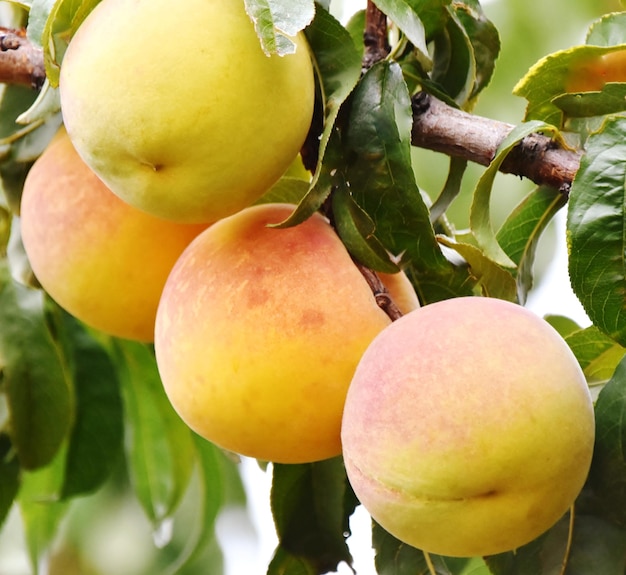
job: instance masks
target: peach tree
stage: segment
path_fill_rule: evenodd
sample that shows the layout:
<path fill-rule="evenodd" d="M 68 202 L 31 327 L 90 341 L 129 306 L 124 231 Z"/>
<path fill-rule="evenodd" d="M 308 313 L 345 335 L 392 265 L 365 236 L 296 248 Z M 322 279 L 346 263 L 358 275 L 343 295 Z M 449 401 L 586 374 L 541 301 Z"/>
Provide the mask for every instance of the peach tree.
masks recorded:
<path fill-rule="evenodd" d="M 265 197 L 298 205 L 283 225 L 297 225 L 321 210 L 329 219 L 384 310 L 395 320 L 398 314 L 377 274 L 405 270 L 423 306 L 453 297 L 484 296 L 526 305 L 541 278 L 540 249 L 556 215 L 565 215 L 569 283 L 590 321 L 583 326 L 560 314 L 547 316 L 573 351 L 593 393 L 596 423 L 594 454 L 588 481 L 569 512 L 547 532 L 521 548 L 493 556 L 457 558 L 432 555 L 399 541 L 375 523 L 371 526 L 376 572 L 387 575 L 426 574 L 617 574 L 626 570 L 626 468 L 622 424 L 626 407 L 626 218 L 626 13 L 611 5 L 589 22 L 584 39 L 570 37 L 565 48 L 543 55 L 507 87 L 526 105 L 515 124 L 474 112 L 488 95 L 501 52 L 508 43 L 478 0 L 370 0 L 348 19 L 338 19 L 335 0 L 230 0 L 244 2 L 265 53 L 281 55 L 293 50 L 292 36 L 303 30 L 312 52 L 316 83 L 315 112 L 301 156 L 309 177 L 283 176 Z M 179 573 L 219 572 L 223 563 L 214 533 L 221 510 L 246 500 L 237 458 L 196 435 L 181 421 L 166 398 L 151 345 L 111 337 L 88 327 L 66 312 L 37 284 L 20 241 L 20 197 L 27 173 L 63 123 L 58 81 L 67 44 L 99 0 L 11 0 L 0 3 L 0 162 L 2 264 L 0 270 L 0 523 L 18 508 L 33 572 L 53 572 L 55 554 L 77 509 L 105 490 L 128 492 L 138 502 L 156 533 L 165 534 L 150 572 Z M 360 504 L 348 482 L 341 456 L 305 464 L 259 464 L 272 476 L 271 507 L 279 543 L 266 573 L 315 575 L 335 571 L 341 563 L 353 565 L 350 519 Z M 499 214 L 494 208 L 516 176 L 532 184 L 519 200 Z M 423 176 L 433 169 L 417 155 L 427 149 L 443 168 L 441 182 Z M 166 29 L 163 39 L 175 51 L 177 30 Z M 167 70 L 172 89 L 176 90 L 176 70 Z M 184 0 L 172 0 L 172 10 L 184 9 Z M 342 301 L 328 301 L 339 315 Z"/>

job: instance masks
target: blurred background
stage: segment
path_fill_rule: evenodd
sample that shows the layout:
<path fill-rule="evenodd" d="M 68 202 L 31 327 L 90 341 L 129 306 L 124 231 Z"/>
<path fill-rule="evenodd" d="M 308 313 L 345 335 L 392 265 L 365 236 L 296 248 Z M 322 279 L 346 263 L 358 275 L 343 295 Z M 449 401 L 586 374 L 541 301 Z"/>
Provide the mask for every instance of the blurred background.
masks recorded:
<path fill-rule="evenodd" d="M 481 4 L 500 32 L 502 49 L 491 85 L 483 93 L 475 110 L 477 114 L 514 124 L 522 121 L 526 101 L 512 95 L 513 86 L 537 60 L 551 52 L 582 43 L 589 23 L 604 14 L 621 8 L 618 0 L 519 0 L 484 0 Z M 41 567 L 52 575 L 153 575 L 161 570 L 155 560 L 157 547 L 170 539 L 169 524 L 156 533 L 129 491 L 122 472 L 109 486 L 96 495 L 77 502 L 64 525 L 61 544 L 52 564 Z M 234 498 L 234 504 L 223 512 L 218 521 L 218 540 L 223 552 L 223 559 L 219 559 L 219 550 L 213 550 L 217 559 L 207 559 L 207 564 L 216 565 L 223 561 L 225 575 L 261 575 L 265 573 L 276 543 L 269 505 L 270 472 L 262 470 L 255 461 L 244 459 L 241 463 L 242 477 L 247 498 Z M 536 287 L 527 305 L 541 315 L 548 313 L 566 315 L 587 326 L 589 322 L 568 285 L 564 231 L 564 213 L 560 213 L 547 231 L 538 248 Z M 0 575 L 30 575 L 31 571 L 26 553 L 19 513 L 14 508 L 0 534 Z M 358 575 L 374 575 L 369 516 L 360 508 L 352 518 L 353 535 L 350 540 Z M 414 150 L 416 176 L 421 189 L 434 195 L 441 189 L 447 173 L 447 159 L 437 154 L 422 150 Z M 498 175 L 493 194 L 493 210 L 496 218 L 507 213 L 534 186 L 513 176 Z M 466 226 L 472 188 L 484 168 L 471 165 L 463 191 L 449 213 L 458 230 Z M 345 23 L 354 12 L 365 7 L 365 0 L 332 0 L 331 8 L 336 17 Z M 0 2 L 0 25 L 10 25 L 14 9 L 9 2 Z M 175 520 L 184 522 L 194 512 L 193 495 Z M 199 568 L 184 574 L 218 575 L 217 571 Z M 337 573 L 348 574 L 353 572 L 343 565 Z"/>

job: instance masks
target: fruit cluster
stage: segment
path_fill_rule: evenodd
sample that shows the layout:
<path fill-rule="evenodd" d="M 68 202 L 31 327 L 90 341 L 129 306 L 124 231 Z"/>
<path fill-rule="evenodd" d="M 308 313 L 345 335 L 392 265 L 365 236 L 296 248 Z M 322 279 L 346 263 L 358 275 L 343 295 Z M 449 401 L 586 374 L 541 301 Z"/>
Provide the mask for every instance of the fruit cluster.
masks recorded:
<path fill-rule="evenodd" d="M 380 524 L 409 544 L 447 555 L 478 555 L 508 550 L 533 539 L 560 519 L 582 488 L 590 465 L 594 434 L 593 411 L 584 376 L 566 344 L 548 324 L 516 304 L 480 297 L 455 299 L 420 307 L 414 289 L 404 272 L 380 277 L 405 317 L 393 323 L 378 306 L 371 289 L 327 219 L 319 214 L 287 229 L 270 226 L 286 219 L 294 205 L 257 202 L 297 157 L 311 123 L 315 86 L 311 59 L 304 35 L 297 36 L 294 55 L 266 57 L 241 2 L 188 0 L 185 10 L 169 11 L 170 1 L 103 0 L 82 24 L 64 56 L 60 86 L 64 128 L 30 170 L 20 206 L 23 243 L 37 279 L 60 305 L 91 326 L 118 337 L 154 342 L 156 359 L 167 395 L 184 421 L 197 433 L 227 450 L 271 462 L 304 463 L 342 455 L 356 494 Z M 208 66 L 199 66 L 189 53 L 195 51 Z"/>

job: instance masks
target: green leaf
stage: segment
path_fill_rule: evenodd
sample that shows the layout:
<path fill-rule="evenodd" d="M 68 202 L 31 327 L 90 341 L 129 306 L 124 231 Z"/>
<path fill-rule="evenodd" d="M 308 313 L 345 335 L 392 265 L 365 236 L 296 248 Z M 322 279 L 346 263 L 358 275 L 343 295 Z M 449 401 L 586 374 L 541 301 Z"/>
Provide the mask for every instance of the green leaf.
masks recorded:
<path fill-rule="evenodd" d="M 626 349 L 602 332 L 596 326 L 591 326 L 584 329 L 579 329 L 565 336 L 565 340 L 578 360 L 592 391 L 597 390 L 607 382 L 613 375 L 617 366 L 626 353 Z"/>
<path fill-rule="evenodd" d="M 582 45 L 553 53 L 539 60 L 517 84 L 514 88 L 513 93 L 528 100 L 525 120 L 540 120 L 558 127 L 563 126 L 564 112 L 555 103 L 556 98 L 567 93 L 576 93 L 588 91 L 595 91 L 598 80 L 596 69 L 603 55 L 626 49 L 626 45 L 604 47 L 600 46 L 582 46 Z"/>
<path fill-rule="evenodd" d="M 588 31 L 585 44 L 589 45 L 604 46 L 613 46 L 622 44 L 626 44 L 626 12 L 615 12 L 603 16 L 592 24 Z"/>
<path fill-rule="evenodd" d="M 564 338 L 566 338 L 574 333 L 582 330 L 581 326 L 575 321 L 569 317 L 557 314 L 547 314 L 542 318 L 546 321 Z M 578 358 L 580 363 L 580 359 Z"/>
<path fill-rule="evenodd" d="M 626 193 L 626 143 L 624 137 L 626 133 L 626 118 L 615 117 L 607 120 L 600 131 L 589 137 L 586 150 L 571 188 L 568 206 L 567 227 L 569 251 L 569 270 L 572 287 L 592 322 L 599 328 L 622 345 L 626 344 L 626 270 L 624 260 L 626 245 L 626 215 L 625 211 Z"/>
<path fill-rule="evenodd" d="M 451 157 L 449 170 L 447 179 L 441 192 L 433 203 L 430 208 L 430 219 L 434 224 L 439 218 L 443 216 L 456 197 L 457 198 L 461 191 L 463 178 L 465 174 L 468 162 L 462 159 Z"/>
<path fill-rule="evenodd" d="M 130 475 L 135 493 L 149 519 L 157 527 L 175 511 L 188 486 L 196 458 L 196 452 L 191 431 L 179 418 L 166 396 L 157 369 L 153 353 L 147 346 L 133 342 L 120 340 L 113 342 L 113 348 L 121 379 L 128 439 L 127 454 Z"/>
<path fill-rule="evenodd" d="M 496 234 L 496 240 L 508 256 L 517 265 L 516 282 L 517 280 L 519 302 L 524 303 L 528 293 L 533 285 L 533 269 L 537 245 L 541 236 L 556 213 L 567 203 L 567 197 L 551 187 L 538 187 L 524 198 L 511 213 Z"/>
<path fill-rule="evenodd" d="M 376 554 L 374 559 L 378 575 L 431 575 L 432 572 L 429 567 L 426 554 L 422 551 L 399 541 L 380 526 L 374 522 L 372 533 L 372 541 Z M 450 558 L 429 554 L 428 559 L 436 570 L 436 575 L 460 575 L 469 560 L 465 558 Z"/>
<path fill-rule="evenodd" d="M 374 270 L 387 273 L 395 273 L 399 271 L 398 267 L 390 258 L 388 253 L 375 235 L 375 225 L 369 216 L 359 207 L 351 196 L 349 190 L 343 186 L 334 190 L 332 198 L 333 218 L 336 229 L 344 244 L 353 257 L 364 265 Z"/>
<path fill-rule="evenodd" d="M 309 188 L 309 183 L 301 179 L 290 177 L 282 177 L 263 196 L 257 203 L 289 203 L 297 205 L 306 194 Z"/>
<path fill-rule="evenodd" d="M 244 0 L 246 11 L 252 20 L 264 51 L 268 56 L 276 54 L 281 56 L 295 52 L 296 46 L 292 39 L 299 32 L 305 28 L 313 20 L 315 13 L 315 5 L 314 0 Z"/>
<path fill-rule="evenodd" d="M 33 569 L 34 575 L 38 574 L 40 565 L 44 563 L 44 558 L 49 551 L 58 533 L 62 519 L 69 510 L 69 503 L 59 500 L 59 494 L 63 482 L 65 462 L 65 453 L 62 449 L 49 465 L 35 471 L 23 473 L 21 487 L 19 493 L 19 502 L 27 547 Z"/>
<path fill-rule="evenodd" d="M 57 328 L 61 331 L 72 374 L 75 393 L 76 413 L 70 435 L 64 480 L 60 495 L 65 499 L 92 492 L 99 488 L 109 477 L 115 465 L 119 462 L 123 446 L 123 414 L 119 383 L 116 368 L 106 350 L 75 319 L 59 310 Z"/>
<path fill-rule="evenodd" d="M 453 8 L 471 43 L 473 56 L 475 63 L 475 81 L 468 99 L 474 99 L 489 83 L 494 73 L 496 61 L 500 51 L 500 40 L 498 30 L 486 16 L 478 0 L 465 0 L 461 2 L 454 2 Z"/>
<path fill-rule="evenodd" d="M 36 469 L 49 463 L 58 451 L 68 432 L 73 414 L 73 408 L 70 387 L 71 376 L 59 350 L 48 329 L 45 316 L 45 304 L 43 292 L 25 287 L 12 279 L 5 264 L 0 267 L 0 362 L 3 384 L 6 393 L 11 423 L 11 438 L 19 456 L 21 466 L 26 469 Z"/>
<path fill-rule="evenodd" d="M 622 359 L 618 365 L 612 378 L 602 390 L 599 395 L 595 406 L 596 428 L 596 438 L 590 479 L 593 490 L 610 518 L 622 527 L 626 527 L 626 359 Z"/>
<path fill-rule="evenodd" d="M 476 79 L 476 64 L 470 39 L 465 29 L 456 14 L 451 10 L 446 26 L 434 39 L 435 50 L 431 78 L 435 85 L 460 106 L 466 104 L 472 94 Z"/>
<path fill-rule="evenodd" d="M 399 2 L 392 0 L 375 0 L 376 6 L 391 19 L 396 26 L 402 31 L 417 50 L 417 59 L 425 70 L 431 70 L 432 64 L 427 45 L 427 33 L 425 22 L 427 22 L 429 27 L 428 33 L 429 35 L 442 26 L 446 19 L 445 5 L 439 0 L 410 0 L 403 2 Z"/>
<path fill-rule="evenodd" d="M 570 535 L 570 521 L 571 517 L 569 512 L 553 527 L 534 541 L 514 551 L 484 558 L 492 575 L 553 575 L 563 573 L 574 575 L 622 574 L 626 566 L 626 532 L 598 517 L 595 509 L 589 507 L 586 501 L 590 497 L 584 491 L 577 501 L 573 524 L 573 531 Z M 571 548 L 567 554 L 568 539 L 571 535 Z"/>
<path fill-rule="evenodd" d="M 347 168 L 346 179 L 355 200 L 370 216 L 375 223 L 377 236 L 394 255 L 403 254 L 403 260 L 419 262 L 426 268 L 444 269 L 448 266 L 436 241 L 426 206 L 415 181 L 410 154 L 410 134 L 412 123 L 412 114 L 410 98 L 399 66 L 395 63 L 382 61 L 370 67 L 353 95 L 345 137 L 346 155 L 352 159 Z"/>
<path fill-rule="evenodd" d="M 516 126 L 501 143 L 494 158 L 487 169 L 483 173 L 476 185 L 473 195 L 472 204 L 470 210 L 470 226 L 475 238 L 487 257 L 505 267 L 515 267 L 515 264 L 500 245 L 492 227 L 491 218 L 491 192 L 495 178 L 502 163 L 513 147 L 526 136 L 539 131 L 545 131 L 556 134 L 555 128 L 542 122 L 533 121 Z"/>
<path fill-rule="evenodd" d="M 245 499 L 240 478 L 235 469 L 235 464 L 218 448 L 195 434 L 192 434 L 193 441 L 197 456 L 197 464 L 198 480 L 197 490 L 194 494 L 195 501 L 193 519 L 193 524 L 188 535 L 187 544 L 178 558 L 164 571 L 163 575 L 177 575 L 187 568 L 200 563 L 206 554 L 216 542 L 215 531 L 215 526 L 218 515 L 226 503 L 234 502 L 241 504 Z"/>
<path fill-rule="evenodd" d="M 279 541 L 279 547 L 268 571 L 268 575 L 276 575 L 293 572 L 282 570 L 285 564 L 298 567 L 293 573 L 310 573 L 320 574 L 336 570 L 339 563 L 352 564 L 352 558 L 346 543 L 346 533 L 350 533 L 349 518 L 357 503 L 347 479 L 342 458 L 334 458 L 315 463 L 292 465 L 274 464 L 271 497 L 271 506 Z"/>
<path fill-rule="evenodd" d="M 324 121 L 324 125 L 320 140 L 316 170 L 308 192 L 292 215 L 281 225 L 286 226 L 295 225 L 305 220 L 318 210 L 329 195 L 335 180 L 335 174 L 343 159 L 338 148 L 338 135 L 335 126 L 341 107 L 356 86 L 361 73 L 361 54 L 356 48 L 349 33 L 333 16 L 318 6 L 315 18 L 305 32 L 312 51 L 321 85 Z"/>
<path fill-rule="evenodd" d="M 611 114 L 626 111 L 626 84 L 622 83 L 608 83 L 599 91 L 570 94 L 564 94 L 554 98 L 552 102 L 570 118 L 584 118 Z"/>
<path fill-rule="evenodd" d="M 440 31 L 445 25 L 449 17 L 446 8 L 452 0 L 403 0 L 399 2 L 392 0 L 375 0 L 375 4 L 399 27 L 416 46 L 420 47 L 422 29 L 427 39 L 431 39 L 433 35 Z"/>
<path fill-rule="evenodd" d="M 15 451 L 14 451 L 9 437 L 4 434 L 0 434 L 0 528 L 1 528 L 9 512 L 18 493 L 20 485 L 20 466 Z"/>
<path fill-rule="evenodd" d="M 478 248 L 470 244 L 458 242 L 444 236 L 439 236 L 439 242 L 458 253 L 468 264 L 470 269 L 470 273 L 476 278 L 477 286 L 479 286 L 484 296 L 489 297 L 493 297 L 510 301 L 517 302 L 517 288 L 515 279 L 510 272 L 491 260 Z"/>

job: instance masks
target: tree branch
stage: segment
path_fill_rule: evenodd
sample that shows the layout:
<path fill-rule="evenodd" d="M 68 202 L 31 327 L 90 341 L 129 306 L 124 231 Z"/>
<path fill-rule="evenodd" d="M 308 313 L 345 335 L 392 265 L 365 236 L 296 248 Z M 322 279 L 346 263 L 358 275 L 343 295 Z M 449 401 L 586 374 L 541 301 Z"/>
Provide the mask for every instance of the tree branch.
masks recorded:
<path fill-rule="evenodd" d="M 365 51 L 362 62 L 363 70 L 366 70 L 376 62 L 385 58 L 390 53 L 390 47 L 387 36 L 388 32 L 387 20 L 387 16 L 376 6 L 372 0 L 368 0 L 366 11 L 366 20 L 364 34 L 364 41 Z"/>
<path fill-rule="evenodd" d="M 44 64 L 43 51 L 31 43 L 26 36 L 25 30 L 21 29 L 17 30 L 0 27 L 0 83 L 24 85 L 37 89 L 41 88 L 46 78 Z"/>
<path fill-rule="evenodd" d="M 439 152 L 487 166 L 495 156 L 498 147 L 514 127 L 513 125 L 470 114 L 452 107 L 421 91 L 413 99 L 413 115 L 412 142 L 415 146 Z M 532 134 L 521 141 L 517 146 L 513 148 L 500 167 L 500 171 L 525 177 L 539 185 L 546 185 L 567 193 L 579 167 L 581 151 L 562 148 L 551 138 L 538 134 Z"/>

